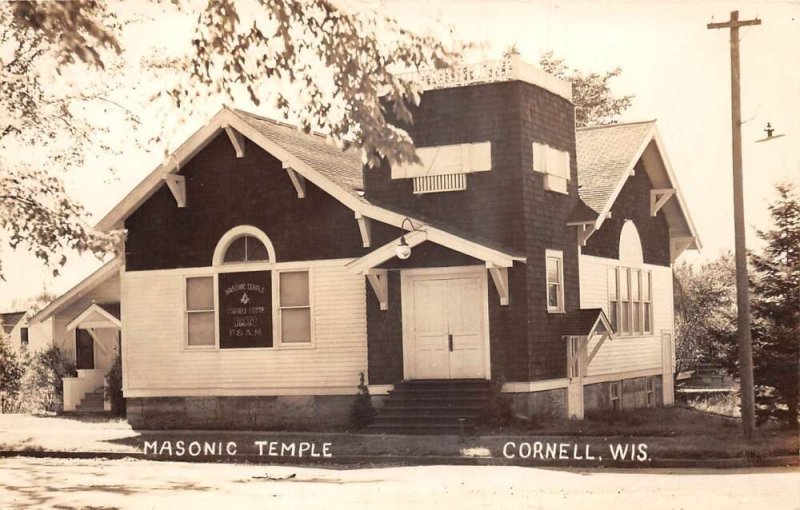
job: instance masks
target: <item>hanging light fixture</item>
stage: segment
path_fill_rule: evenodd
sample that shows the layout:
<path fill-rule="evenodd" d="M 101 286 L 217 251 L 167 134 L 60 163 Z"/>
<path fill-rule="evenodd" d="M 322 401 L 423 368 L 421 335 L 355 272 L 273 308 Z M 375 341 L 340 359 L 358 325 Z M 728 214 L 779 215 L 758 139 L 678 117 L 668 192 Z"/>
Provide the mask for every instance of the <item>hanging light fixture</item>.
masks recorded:
<path fill-rule="evenodd" d="M 408 244 L 405 238 L 404 234 L 400 239 L 398 244 L 395 249 L 395 252 L 398 259 L 404 260 L 408 259 L 411 255 L 411 248 Z M 416 231 L 421 230 L 414 226 L 413 222 L 406 216 L 401 224 L 401 230 L 405 227 L 407 221 L 411 227 L 410 231 Z"/>
<path fill-rule="evenodd" d="M 401 236 L 400 241 L 398 245 L 395 250 L 396 255 L 399 259 L 404 260 L 408 259 L 411 255 L 411 247 L 406 243 L 405 236 Z"/>

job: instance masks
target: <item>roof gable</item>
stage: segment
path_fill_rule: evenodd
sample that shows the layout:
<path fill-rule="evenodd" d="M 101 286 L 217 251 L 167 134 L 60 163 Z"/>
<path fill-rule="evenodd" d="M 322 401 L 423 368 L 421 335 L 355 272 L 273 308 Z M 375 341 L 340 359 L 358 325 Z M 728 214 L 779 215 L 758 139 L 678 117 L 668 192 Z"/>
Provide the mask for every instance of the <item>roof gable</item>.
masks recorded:
<path fill-rule="evenodd" d="M 15 327 L 25 316 L 26 312 L 9 312 L 0 314 L 0 325 L 6 335 L 10 334 Z"/>
<path fill-rule="evenodd" d="M 294 127 L 239 110 L 232 110 L 226 107 L 213 117 L 211 121 L 193 135 L 149 175 L 97 224 L 97 228 L 104 230 L 121 228 L 125 219 L 139 207 L 185 164 L 196 155 L 224 130 L 233 129 L 282 162 L 284 168 L 296 173 L 336 199 L 354 212 L 354 221 L 358 218 L 372 219 L 400 228 L 409 221 L 418 226 L 424 226 L 428 240 L 501 267 L 510 267 L 514 261 L 525 261 L 524 257 L 514 254 L 508 250 L 495 248 L 466 236 L 462 236 L 411 215 L 396 212 L 368 201 L 362 194 L 362 163 L 354 151 L 344 151 L 330 144 L 323 136 L 303 133 Z"/>
<path fill-rule="evenodd" d="M 665 151 L 655 121 L 645 121 L 636 123 L 616 124 L 576 129 L 579 192 L 581 200 L 590 208 L 598 213 L 594 228 L 598 229 L 609 215 L 612 206 L 635 167 L 641 161 L 654 188 L 675 188 L 675 200 L 669 200 L 663 208 L 673 238 L 688 239 L 687 247 L 697 249 L 702 246 Z"/>

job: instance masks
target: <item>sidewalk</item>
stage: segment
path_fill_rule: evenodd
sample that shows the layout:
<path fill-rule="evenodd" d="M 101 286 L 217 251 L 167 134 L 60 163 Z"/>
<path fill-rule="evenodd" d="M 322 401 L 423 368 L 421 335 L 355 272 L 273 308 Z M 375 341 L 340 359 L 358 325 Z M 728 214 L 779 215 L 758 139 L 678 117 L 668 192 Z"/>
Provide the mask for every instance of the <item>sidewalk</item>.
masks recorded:
<path fill-rule="evenodd" d="M 800 465 L 796 440 L 786 436 L 767 437 L 745 447 L 727 444 L 727 439 L 672 437 L 514 435 L 456 436 L 413 436 L 320 432 L 220 431 L 179 430 L 173 431 L 133 431 L 125 421 L 76 417 L 37 417 L 18 415 L 0 415 L 0 456 L 7 457 L 16 455 L 69 458 L 134 458 L 175 461 L 323 465 L 494 465 L 631 468 L 680 467 L 711 467 L 720 468 Z"/>

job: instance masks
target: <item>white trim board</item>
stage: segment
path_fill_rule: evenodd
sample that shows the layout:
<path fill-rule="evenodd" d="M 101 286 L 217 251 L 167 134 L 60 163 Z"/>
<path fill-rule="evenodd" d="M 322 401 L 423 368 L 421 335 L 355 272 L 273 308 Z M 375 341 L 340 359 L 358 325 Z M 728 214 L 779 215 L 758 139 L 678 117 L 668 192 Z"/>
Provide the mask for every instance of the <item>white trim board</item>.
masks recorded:
<path fill-rule="evenodd" d="M 567 378 L 561 378 L 557 379 L 527 382 L 518 382 L 504 383 L 501 391 L 504 393 L 527 393 L 552 390 L 555 389 L 563 389 L 567 388 L 569 382 Z"/>
<path fill-rule="evenodd" d="M 633 371 L 609 373 L 605 374 L 600 374 L 584 377 L 584 386 L 598 383 L 643 377 L 659 375 L 662 375 L 662 367 L 655 367 L 657 368 L 642 369 Z"/>
<path fill-rule="evenodd" d="M 173 397 L 212 397 L 235 396 L 304 396 L 327 395 L 341 395 L 350 396 L 358 393 L 357 382 L 350 386 L 326 386 L 304 387 L 274 387 L 262 388 L 250 387 L 178 388 L 155 388 L 149 389 L 123 388 L 124 398 Z"/>

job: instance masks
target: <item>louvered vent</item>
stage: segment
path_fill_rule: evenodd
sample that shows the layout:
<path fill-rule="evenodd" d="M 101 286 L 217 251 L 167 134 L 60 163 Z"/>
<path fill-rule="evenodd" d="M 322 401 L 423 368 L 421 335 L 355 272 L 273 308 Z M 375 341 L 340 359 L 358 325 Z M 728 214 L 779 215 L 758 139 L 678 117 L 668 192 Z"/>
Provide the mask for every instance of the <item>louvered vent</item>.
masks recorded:
<path fill-rule="evenodd" d="M 413 178 L 414 193 L 417 194 L 441 192 L 465 190 L 467 186 L 466 183 L 466 174 L 448 174 L 446 175 L 437 175 L 418 177 Z"/>

